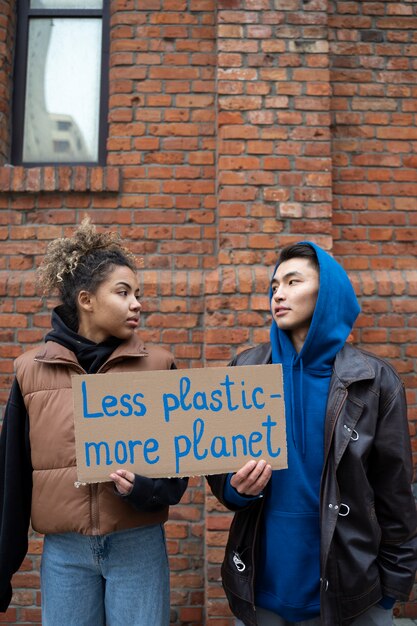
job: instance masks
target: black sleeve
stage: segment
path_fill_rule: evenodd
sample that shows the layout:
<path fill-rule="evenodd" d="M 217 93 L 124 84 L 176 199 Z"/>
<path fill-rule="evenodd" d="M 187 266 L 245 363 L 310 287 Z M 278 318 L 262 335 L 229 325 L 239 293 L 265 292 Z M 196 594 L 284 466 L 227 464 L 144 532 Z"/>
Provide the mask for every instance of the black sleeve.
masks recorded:
<path fill-rule="evenodd" d="M 171 505 L 175 505 L 179 502 L 187 487 L 188 483 L 188 478 L 161 478 L 155 479 L 146 477 L 139 475 L 135 475 L 135 479 L 132 491 L 126 498 L 132 505 L 135 509 L 143 511 L 150 511 Z"/>
<path fill-rule="evenodd" d="M 0 440 L 0 612 L 5 612 L 10 604 L 12 594 L 11 579 L 13 575 L 19 568 L 27 552 L 28 546 L 28 532 L 30 520 L 32 485 L 32 470 L 29 439 L 29 422 L 19 385 L 15 379 L 13 384 L 5 411 Z"/>
<path fill-rule="evenodd" d="M 227 479 L 227 474 L 217 474 L 212 475 L 208 475 L 205 477 L 210 487 L 212 494 L 218 499 L 220 503 L 227 507 L 228 507 L 228 502 L 227 504 L 224 498 L 224 489 L 225 483 Z"/>

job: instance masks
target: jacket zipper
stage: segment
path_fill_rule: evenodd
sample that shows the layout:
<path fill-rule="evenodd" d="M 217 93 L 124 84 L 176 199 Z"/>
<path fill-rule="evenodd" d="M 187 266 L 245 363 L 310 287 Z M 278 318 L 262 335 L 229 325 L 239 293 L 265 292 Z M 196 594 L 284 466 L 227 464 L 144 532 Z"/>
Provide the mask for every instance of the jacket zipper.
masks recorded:
<path fill-rule="evenodd" d="M 89 485 L 90 489 L 91 507 L 90 506 L 91 515 L 91 519 L 92 535 L 98 535 L 100 530 L 99 523 L 99 517 L 98 494 L 98 484 L 94 483 Z"/>

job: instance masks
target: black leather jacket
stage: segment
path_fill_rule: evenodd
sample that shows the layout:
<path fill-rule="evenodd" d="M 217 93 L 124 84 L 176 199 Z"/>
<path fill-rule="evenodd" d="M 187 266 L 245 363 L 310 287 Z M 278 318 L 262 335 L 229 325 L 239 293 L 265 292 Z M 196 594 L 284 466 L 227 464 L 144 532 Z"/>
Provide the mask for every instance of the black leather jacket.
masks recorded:
<path fill-rule="evenodd" d="M 320 495 L 321 557 L 321 621 L 323 626 L 346 626 L 385 596 L 407 601 L 413 584 L 417 565 L 417 512 L 411 487 L 412 464 L 404 388 L 396 372 L 385 361 L 346 344 L 336 357 L 329 390 L 325 427 L 325 452 Z M 260 523 L 264 498 L 260 498 L 234 514 L 222 568 L 222 581 L 232 612 L 247 625 L 257 626 L 254 602 L 254 584 Z M 241 353 L 230 365 L 252 365 L 272 362 L 270 344 L 264 344 Z M 225 474 L 206 477 L 215 496 L 228 508 L 232 508 L 223 498 Z"/>

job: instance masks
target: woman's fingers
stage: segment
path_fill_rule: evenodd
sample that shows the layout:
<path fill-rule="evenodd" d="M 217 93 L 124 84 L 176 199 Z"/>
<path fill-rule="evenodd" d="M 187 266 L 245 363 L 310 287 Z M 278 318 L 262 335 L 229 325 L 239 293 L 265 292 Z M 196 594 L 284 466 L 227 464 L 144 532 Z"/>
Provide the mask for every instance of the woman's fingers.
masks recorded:
<path fill-rule="evenodd" d="M 110 478 L 114 482 L 117 489 L 122 495 L 128 495 L 132 490 L 135 477 L 133 473 L 123 469 L 119 469 L 114 473 L 110 474 Z"/>

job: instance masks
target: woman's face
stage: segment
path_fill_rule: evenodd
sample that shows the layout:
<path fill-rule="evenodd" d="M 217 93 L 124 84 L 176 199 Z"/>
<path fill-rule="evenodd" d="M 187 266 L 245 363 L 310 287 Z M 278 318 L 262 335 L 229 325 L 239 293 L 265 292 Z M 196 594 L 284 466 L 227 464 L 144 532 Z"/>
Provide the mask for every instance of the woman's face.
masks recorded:
<path fill-rule="evenodd" d="M 100 285 L 95 293 L 81 291 L 78 297 L 79 318 L 80 322 L 78 333 L 96 343 L 100 343 L 112 337 L 120 339 L 128 339 L 135 331 L 138 326 L 141 307 L 139 300 L 139 286 L 136 274 L 127 266 L 115 266 L 108 276 Z"/>

